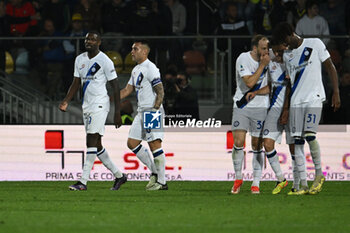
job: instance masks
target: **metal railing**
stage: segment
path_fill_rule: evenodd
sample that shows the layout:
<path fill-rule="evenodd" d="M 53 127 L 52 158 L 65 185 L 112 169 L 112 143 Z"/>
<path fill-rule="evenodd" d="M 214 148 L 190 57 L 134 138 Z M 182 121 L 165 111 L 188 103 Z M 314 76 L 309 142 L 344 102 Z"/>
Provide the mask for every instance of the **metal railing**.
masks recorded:
<path fill-rule="evenodd" d="M 36 90 L 17 80 L 9 80 L 6 74 L 2 72 L 0 75 L 0 124 L 39 124 L 80 123 L 82 122 L 79 107 L 77 108 L 73 103 L 71 114 L 64 114 L 58 110 L 58 102 L 50 100 L 50 98 L 44 94 Z"/>
<path fill-rule="evenodd" d="M 132 41 L 139 39 L 147 39 L 156 43 L 160 41 L 164 41 L 181 40 L 186 43 L 201 40 L 207 42 L 207 48 L 206 55 L 212 56 L 211 60 L 206 60 L 207 70 L 206 74 L 198 74 L 192 75 L 192 84 L 197 91 L 199 96 L 200 108 L 203 106 L 213 108 L 213 112 L 217 109 L 223 106 L 228 106 L 232 104 L 233 89 L 235 81 L 235 74 L 232 73 L 235 62 L 232 58 L 232 39 L 250 39 L 251 35 L 241 36 L 215 36 L 189 35 L 187 36 L 102 36 L 102 45 L 107 42 L 115 40 Z M 2 98 L 0 102 L 1 106 L 0 110 L 2 114 L 2 122 L 11 124 L 15 121 L 22 123 L 46 123 L 50 124 L 81 123 L 80 99 L 76 98 L 71 105 L 73 105 L 72 112 L 63 114 L 57 108 L 58 102 L 54 101 L 40 93 L 33 87 L 27 86 L 23 83 L 17 83 L 16 78 L 10 81 L 13 85 L 7 84 L 2 86 L 0 90 Z M 36 40 L 73 40 L 76 48 L 75 55 L 81 54 L 80 42 L 85 39 L 82 37 L 0 37 L 0 40 L 14 40 L 19 41 Z M 221 39 L 227 39 L 226 51 L 222 51 L 218 49 L 218 41 Z M 130 76 L 128 73 L 118 73 L 119 79 L 122 83 L 126 83 Z M 158 53 L 158 49 L 150 48 L 155 51 L 154 61 L 158 66 L 157 62 L 164 62 Z M 350 39 L 349 35 L 341 36 L 323 36 L 319 38 L 345 39 Z M 26 112 L 32 116 L 23 118 L 23 111 L 27 108 Z M 13 105 L 12 113 L 9 109 L 9 105 Z M 26 104 L 30 104 L 30 111 Z M 17 104 L 23 106 L 17 108 Z M 22 88 L 15 90 L 18 87 Z M 19 115 L 17 119 L 17 112 Z"/>

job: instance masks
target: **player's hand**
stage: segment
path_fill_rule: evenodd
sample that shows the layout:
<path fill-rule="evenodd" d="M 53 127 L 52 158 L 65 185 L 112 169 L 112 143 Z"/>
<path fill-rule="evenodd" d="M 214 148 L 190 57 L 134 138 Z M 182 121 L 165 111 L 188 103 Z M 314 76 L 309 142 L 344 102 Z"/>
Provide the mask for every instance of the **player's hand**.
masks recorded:
<path fill-rule="evenodd" d="M 341 104 L 339 92 L 334 92 L 332 96 L 332 105 L 330 106 L 334 107 L 334 112 L 335 112 L 339 109 Z"/>
<path fill-rule="evenodd" d="M 256 92 L 249 92 L 248 94 L 247 92 L 246 99 L 248 102 L 252 100 L 256 95 Z"/>
<path fill-rule="evenodd" d="M 68 102 L 66 101 L 62 101 L 59 105 L 59 109 L 64 112 L 66 112 L 66 110 L 68 106 Z"/>
<path fill-rule="evenodd" d="M 114 116 L 114 122 L 115 128 L 120 128 L 122 125 L 122 121 L 121 117 L 120 112 L 116 112 Z"/>
<path fill-rule="evenodd" d="M 265 66 L 267 66 L 268 65 L 270 61 L 270 57 L 268 53 L 261 55 L 260 59 L 260 63 L 264 65 Z"/>
<path fill-rule="evenodd" d="M 286 125 L 288 123 L 289 111 L 288 109 L 283 109 L 283 110 L 279 119 L 279 123 L 282 125 Z"/>

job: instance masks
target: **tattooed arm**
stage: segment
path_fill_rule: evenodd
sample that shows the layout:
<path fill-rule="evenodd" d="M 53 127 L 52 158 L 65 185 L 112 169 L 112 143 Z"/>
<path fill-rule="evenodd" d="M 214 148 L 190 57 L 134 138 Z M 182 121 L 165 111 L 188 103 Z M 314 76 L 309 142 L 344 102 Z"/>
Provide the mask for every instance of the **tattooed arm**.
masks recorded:
<path fill-rule="evenodd" d="M 155 102 L 153 107 L 156 109 L 159 109 L 161 104 L 162 104 L 164 96 L 164 89 L 162 83 L 158 83 L 160 84 L 155 85 L 153 88 L 156 94 L 156 97 Z"/>

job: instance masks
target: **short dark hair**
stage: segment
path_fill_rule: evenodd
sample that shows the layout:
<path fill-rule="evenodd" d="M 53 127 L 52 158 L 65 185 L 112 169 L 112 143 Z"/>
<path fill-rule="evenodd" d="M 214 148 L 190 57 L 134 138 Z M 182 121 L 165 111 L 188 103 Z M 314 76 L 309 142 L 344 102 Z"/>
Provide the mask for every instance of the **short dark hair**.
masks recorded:
<path fill-rule="evenodd" d="M 285 22 L 281 22 L 275 27 L 272 33 L 272 41 L 273 45 L 277 45 L 285 43 L 287 37 L 293 35 L 294 31 L 294 28 L 289 23 Z"/>
<path fill-rule="evenodd" d="M 305 4 L 305 8 L 307 13 L 307 10 L 311 8 L 315 5 L 319 6 L 318 5 L 318 1 L 316 0 L 307 0 Z"/>
<path fill-rule="evenodd" d="M 98 31 L 92 30 L 87 33 L 89 34 L 93 34 L 97 35 L 97 38 L 101 40 L 101 35 Z"/>
<path fill-rule="evenodd" d="M 179 75 L 181 75 L 185 77 L 187 82 L 191 80 L 191 76 L 186 72 L 184 71 L 180 71 L 176 74 Z"/>
<path fill-rule="evenodd" d="M 134 43 L 142 43 L 140 44 L 145 45 L 149 47 L 150 47 L 150 44 L 148 40 L 144 39 L 137 39 L 139 40 L 134 40 Z"/>
<path fill-rule="evenodd" d="M 261 34 L 258 34 L 254 36 L 251 41 L 251 47 L 252 49 L 254 45 L 255 46 L 258 47 L 259 41 L 264 38 L 268 39 L 267 38 L 267 37 Z"/>

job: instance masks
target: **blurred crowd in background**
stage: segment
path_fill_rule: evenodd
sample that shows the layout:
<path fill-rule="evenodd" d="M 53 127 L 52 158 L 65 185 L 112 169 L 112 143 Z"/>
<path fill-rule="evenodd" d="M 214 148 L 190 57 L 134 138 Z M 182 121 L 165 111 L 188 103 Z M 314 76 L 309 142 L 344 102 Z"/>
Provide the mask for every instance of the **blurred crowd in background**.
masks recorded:
<path fill-rule="evenodd" d="M 247 36 L 243 38 L 233 38 L 231 50 L 233 64 L 240 53 L 250 49 L 250 37 L 255 34 L 270 35 L 275 25 L 285 20 L 293 25 L 297 33 L 302 36 L 315 35 L 320 37 L 327 46 L 339 74 L 340 90 L 345 120 L 350 119 L 349 95 L 350 91 L 350 41 L 346 36 L 350 36 L 350 1 L 340 0 L 198 0 L 31 0 L 0 0 L 0 38 L 5 38 L 0 41 L 0 70 L 30 77 L 50 97 L 59 99 L 63 96 L 56 93 L 65 93 L 71 83 L 75 56 L 84 51 L 84 40 L 54 39 L 56 37 L 84 37 L 89 30 L 99 31 L 104 39 L 101 47 L 110 57 L 124 62 L 123 67 L 117 71 L 128 73 L 127 61 L 133 39 L 117 39 L 121 36 L 180 36 L 194 35 L 198 38 L 155 39 L 151 41 L 152 52 L 150 57 L 160 69 L 162 77 L 176 77 L 177 73 L 184 71 L 188 73 L 203 75 L 207 72 L 211 73 L 209 62 L 215 49 L 211 40 L 199 37 L 200 35 L 233 36 Z M 189 58 L 193 53 L 198 53 L 197 60 L 203 59 L 202 67 L 197 66 L 194 70 L 186 66 L 186 54 Z M 218 40 L 217 49 L 223 52 L 227 51 L 228 45 L 226 37 Z M 235 89 L 234 66 L 232 64 L 232 78 L 232 89 Z M 22 37 L 35 37 L 44 39 L 21 40 Z M 7 59 L 12 59 L 14 65 L 9 68 Z M 328 114 L 333 123 L 338 117 Z M 325 86 L 329 85 L 325 77 Z"/>

